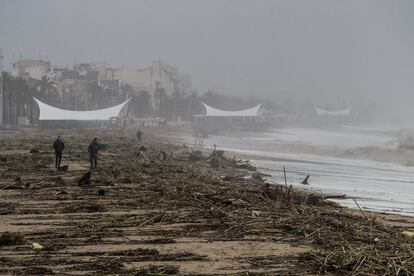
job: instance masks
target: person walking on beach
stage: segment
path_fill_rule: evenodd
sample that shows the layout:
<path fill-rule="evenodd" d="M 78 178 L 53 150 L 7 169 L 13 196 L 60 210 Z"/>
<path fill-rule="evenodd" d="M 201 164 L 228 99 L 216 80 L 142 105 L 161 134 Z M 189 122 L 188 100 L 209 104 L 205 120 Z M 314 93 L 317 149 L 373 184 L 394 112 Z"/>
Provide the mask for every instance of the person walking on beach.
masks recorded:
<path fill-rule="evenodd" d="M 65 145 L 61 137 L 62 136 L 58 136 L 56 140 L 55 140 L 53 144 L 53 148 L 55 152 L 55 168 L 58 169 L 60 168 L 62 158 L 63 154 L 63 151 L 65 147 Z"/>
<path fill-rule="evenodd" d="M 91 167 L 97 168 L 97 158 L 98 152 L 100 149 L 100 147 L 98 143 L 98 138 L 94 138 L 91 144 L 89 145 L 88 149 L 90 160 Z"/>
<path fill-rule="evenodd" d="M 139 142 L 141 142 L 141 139 L 143 134 L 141 130 L 139 128 L 136 134 L 138 141 Z"/>

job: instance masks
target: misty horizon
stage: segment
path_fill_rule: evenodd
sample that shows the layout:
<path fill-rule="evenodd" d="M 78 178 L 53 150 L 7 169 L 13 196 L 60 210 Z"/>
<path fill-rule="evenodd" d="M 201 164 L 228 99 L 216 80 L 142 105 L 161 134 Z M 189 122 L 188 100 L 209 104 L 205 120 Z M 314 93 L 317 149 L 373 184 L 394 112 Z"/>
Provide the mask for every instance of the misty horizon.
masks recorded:
<path fill-rule="evenodd" d="M 242 96 L 255 95 L 278 102 L 291 98 L 299 101 L 310 100 L 319 104 L 333 104 L 341 102 L 351 105 L 375 103 L 382 110 L 404 116 L 408 120 L 413 113 L 411 109 L 414 65 L 414 57 L 411 53 L 414 43 L 413 19 L 414 3 L 407 1 L 234 1 L 116 1 L 8 1 L 0 1 L 0 45 L 3 49 L 5 69 L 10 69 L 13 63 L 21 58 L 50 60 L 53 65 L 70 66 L 77 62 L 104 62 L 117 67 L 143 68 L 151 64 L 153 60 L 161 60 L 175 65 L 183 72 L 191 75 L 194 88 L 202 92 L 210 90 L 224 94 Z"/>
<path fill-rule="evenodd" d="M 11 275 L 299 275 L 414 275 L 414 76 L 414 0 L 36 0 L 0 0 L 0 249 L 0 274 Z"/>

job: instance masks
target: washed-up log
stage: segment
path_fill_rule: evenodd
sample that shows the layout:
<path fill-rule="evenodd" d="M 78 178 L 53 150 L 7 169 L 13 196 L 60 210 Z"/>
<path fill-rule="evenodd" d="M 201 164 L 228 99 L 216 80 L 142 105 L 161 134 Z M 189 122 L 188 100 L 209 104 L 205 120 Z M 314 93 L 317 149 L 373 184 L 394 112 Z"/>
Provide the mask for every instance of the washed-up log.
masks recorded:
<path fill-rule="evenodd" d="M 344 194 L 340 194 L 342 195 L 321 195 L 320 197 L 324 199 L 345 199 L 348 197 Z"/>

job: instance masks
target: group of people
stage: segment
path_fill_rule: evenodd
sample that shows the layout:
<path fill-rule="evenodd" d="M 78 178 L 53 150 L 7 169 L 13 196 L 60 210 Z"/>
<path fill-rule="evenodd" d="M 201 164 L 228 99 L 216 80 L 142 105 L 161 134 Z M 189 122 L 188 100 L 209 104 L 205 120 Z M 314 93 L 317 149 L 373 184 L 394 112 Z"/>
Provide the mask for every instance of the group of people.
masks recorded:
<path fill-rule="evenodd" d="M 55 166 L 58 171 L 61 166 L 61 164 L 64 148 L 65 150 L 65 144 L 61 136 L 58 136 L 56 140 L 55 140 L 53 144 L 53 148 L 55 153 Z M 97 163 L 98 151 L 100 150 L 100 146 L 98 142 L 98 138 L 94 138 L 92 142 L 89 144 L 88 149 L 90 163 L 90 167 L 93 168 L 97 168 Z M 136 134 L 138 142 L 141 142 L 142 137 L 143 133 L 139 128 Z"/>
<path fill-rule="evenodd" d="M 58 171 L 61 166 L 61 164 L 64 148 L 65 150 L 65 144 L 61 136 L 58 136 L 56 140 L 55 140 L 53 144 L 53 148 L 55 153 L 55 166 Z M 90 163 L 90 167 L 93 168 L 97 168 L 97 161 L 98 151 L 100 150 L 100 146 L 98 142 L 98 138 L 94 138 L 92 142 L 89 144 L 88 149 Z"/>

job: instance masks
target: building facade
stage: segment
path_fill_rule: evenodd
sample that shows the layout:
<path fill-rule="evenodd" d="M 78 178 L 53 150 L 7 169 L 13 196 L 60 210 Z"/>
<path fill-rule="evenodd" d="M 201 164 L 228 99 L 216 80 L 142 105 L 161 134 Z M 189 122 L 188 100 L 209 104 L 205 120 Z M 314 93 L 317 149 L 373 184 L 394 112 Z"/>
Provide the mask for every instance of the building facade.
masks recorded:
<path fill-rule="evenodd" d="M 13 76 L 18 77 L 31 78 L 40 80 L 44 75 L 48 75 L 51 71 L 51 67 L 50 62 L 41 60 L 19 60 L 13 64 L 12 73 Z"/>
<path fill-rule="evenodd" d="M 95 83 L 105 89 L 110 89 L 118 93 L 122 93 L 122 87 L 126 84 L 132 87 L 133 91 L 140 92 L 144 91 L 149 93 L 152 111 L 159 110 L 161 103 L 167 96 L 170 97 L 178 93 L 192 92 L 191 81 L 189 76 L 179 72 L 177 67 L 164 63 L 160 60 L 152 62 L 151 66 L 141 69 L 134 69 L 126 67 L 116 68 L 110 67 L 105 63 L 83 63 L 77 64 L 70 68 L 67 67 L 63 68 L 56 67 L 52 68 L 50 62 L 41 60 L 19 60 L 13 64 L 12 74 L 17 77 L 23 77 L 27 79 L 41 80 L 43 76 L 47 76 L 49 80 L 55 84 L 57 91 L 61 98 L 68 100 L 69 97 L 73 103 L 66 107 L 74 109 L 79 109 L 79 102 L 88 102 L 88 96 L 87 85 Z M 88 106 L 88 103 L 82 105 Z"/>
<path fill-rule="evenodd" d="M 135 91 L 145 91 L 149 93 L 151 98 L 151 107 L 155 110 L 159 108 L 160 102 L 164 94 L 170 96 L 177 92 L 183 93 L 192 91 L 191 78 L 187 75 L 182 74 L 178 71 L 177 67 L 166 64 L 161 61 L 154 61 L 151 66 L 143 69 L 133 69 L 126 67 L 119 69 L 110 68 L 100 69 L 99 74 L 102 83 L 106 80 L 119 80 L 121 83 L 130 85 Z"/>

